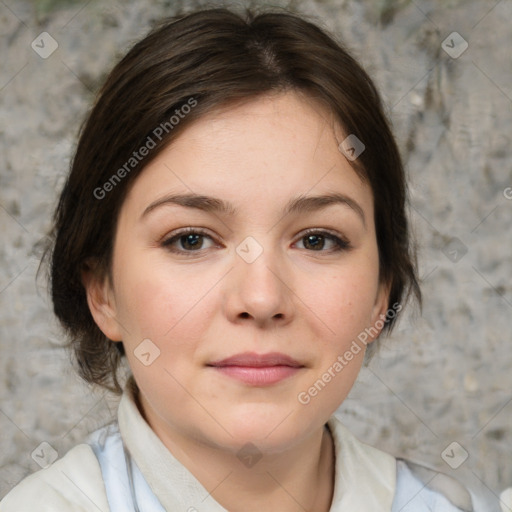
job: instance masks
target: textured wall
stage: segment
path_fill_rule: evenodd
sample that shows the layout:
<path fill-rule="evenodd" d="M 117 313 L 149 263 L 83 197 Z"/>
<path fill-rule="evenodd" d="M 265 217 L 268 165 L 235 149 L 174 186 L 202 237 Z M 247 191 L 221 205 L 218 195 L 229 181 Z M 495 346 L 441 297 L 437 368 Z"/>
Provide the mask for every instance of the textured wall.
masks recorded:
<path fill-rule="evenodd" d="M 340 410 L 348 426 L 363 439 L 388 451 L 428 463 L 463 480 L 491 510 L 500 491 L 512 484 L 512 164 L 512 67 L 510 58 L 512 7 L 510 0 L 428 2 L 420 0 L 360 1 L 294 1 L 289 6 L 317 17 L 344 40 L 377 81 L 388 107 L 411 179 L 411 217 L 420 247 L 420 264 L 425 303 L 422 317 L 406 317 L 390 339 L 381 341 L 381 348 Z M 97 87 L 113 63 L 162 16 L 175 13 L 184 2 L 140 0 L 97 2 L 28 2 L 20 0 L 0 1 L 2 64 L 0 74 L 0 234 L 0 401 L 0 497 L 25 475 L 40 468 L 31 454 L 41 442 L 48 442 L 60 455 L 115 414 L 116 400 L 102 392 L 91 390 L 75 377 L 49 305 L 43 281 L 36 282 L 39 249 L 74 146 L 79 125 Z M 458 451 L 442 451 L 455 441 L 470 455 L 463 463 Z M 56 43 L 46 36 L 35 37 L 47 31 Z M 205 3 L 186 2 L 191 7 Z"/>

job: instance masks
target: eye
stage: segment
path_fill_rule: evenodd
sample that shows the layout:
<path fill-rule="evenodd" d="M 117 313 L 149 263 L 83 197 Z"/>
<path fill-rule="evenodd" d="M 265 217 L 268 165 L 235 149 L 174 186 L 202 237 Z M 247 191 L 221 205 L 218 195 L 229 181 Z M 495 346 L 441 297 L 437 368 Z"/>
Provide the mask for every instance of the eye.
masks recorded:
<path fill-rule="evenodd" d="M 178 232 L 162 241 L 161 245 L 170 251 L 176 253 L 184 254 L 196 252 L 206 249 L 205 244 L 205 239 L 208 239 L 213 242 L 213 238 L 201 229 L 189 227 L 178 231 Z"/>
<path fill-rule="evenodd" d="M 305 248 L 317 252 L 337 252 L 349 249 L 351 244 L 346 239 L 324 230 L 316 230 L 312 229 L 305 232 L 299 240 L 299 242 L 303 241 Z M 325 250 L 326 243 L 331 246 L 331 249 Z"/>

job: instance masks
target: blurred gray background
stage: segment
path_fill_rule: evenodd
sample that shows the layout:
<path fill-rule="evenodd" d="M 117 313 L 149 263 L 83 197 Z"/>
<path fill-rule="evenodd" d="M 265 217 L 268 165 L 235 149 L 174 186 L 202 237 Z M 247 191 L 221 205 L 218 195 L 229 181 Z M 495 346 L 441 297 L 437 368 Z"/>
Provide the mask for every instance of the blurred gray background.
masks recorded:
<path fill-rule="evenodd" d="M 421 0 L 306 0 L 274 3 L 257 2 L 252 5 L 283 6 L 310 15 L 344 41 L 374 78 L 385 100 L 410 177 L 411 219 L 420 249 L 420 271 L 425 301 L 423 315 L 406 315 L 391 338 L 380 340 L 380 349 L 339 411 L 348 427 L 363 440 L 392 453 L 426 463 L 463 481 L 476 496 L 482 510 L 497 510 L 497 495 L 512 483 L 512 0 L 425 1 Z M 99 85 L 115 62 L 162 17 L 199 6 L 218 6 L 221 2 L 141 0 L 111 1 L 0 0 L 0 236 L 0 498 L 24 476 L 40 468 L 31 453 L 45 441 L 61 455 L 116 414 L 117 399 L 109 394 L 89 388 L 76 377 L 67 353 L 62 349 L 63 336 L 54 320 L 43 280 L 35 281 L 40 248 L 75 145 L 78 129 Z M 247 1 L 222 5 L 247 6 Z"/>

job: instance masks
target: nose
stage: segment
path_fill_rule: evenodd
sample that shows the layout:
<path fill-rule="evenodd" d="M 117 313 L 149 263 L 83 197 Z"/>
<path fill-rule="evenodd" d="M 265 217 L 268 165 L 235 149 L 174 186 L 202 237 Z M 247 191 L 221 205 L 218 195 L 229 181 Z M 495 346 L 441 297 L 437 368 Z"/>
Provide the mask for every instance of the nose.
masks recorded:
<path fill-rule="evenodd" d="M 284 259 L 277 256 L 275 251 L 264 249 L 260 255 L 252 262 L 237 254 L 233 270 L 229 273 L 224 304 L 227 317 L 234 323 L 252 322 L 258 327 L 273 327 L 286 325 L 292 320 L 293 310 L 293 286 L 291 274 L 287 269 Z"/>

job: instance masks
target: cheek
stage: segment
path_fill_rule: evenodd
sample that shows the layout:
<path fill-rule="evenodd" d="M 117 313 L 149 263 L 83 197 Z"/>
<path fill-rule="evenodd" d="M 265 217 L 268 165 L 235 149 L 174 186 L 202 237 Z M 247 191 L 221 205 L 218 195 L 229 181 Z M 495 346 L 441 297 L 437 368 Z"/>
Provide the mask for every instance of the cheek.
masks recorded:
<path fill-rule="evenodd" d="M 372 269 L 364 266 L 356 267 L 351 266 L 331 274 L 320 280 L 316 279 L 305 285 L 302 294 L 309 297 L 307 304 L 313 314 L 318 317 L 320 330 L 318 338 L 323 341 L 327 347 L 342 349 L 344 345 L 349 344 L 363 330 L 370 325 L 378 287 L 378 276 Z"/>
<path fill-rule="evenodd" d="M 123 323 L 129 333 L 125 342 L 133 344 L 144 338 L 154 339 L 157 344 L 167 347 L 171 338 L 173 345 L 190 345 L 190 340 L 197 339 L 201 328 L 201 323 L 197 321 L 198 316 L 205 318 L 208 314 L 214 294 L 204 293 L 214 286 L 215 280 L 194 268 L 181 268 L 177 271 L 162 258 L 146 262 L 141 258 L 130 258 L 117 262 L 119 271 L 116 277 L 116 304 L 119 321 Z"/>

